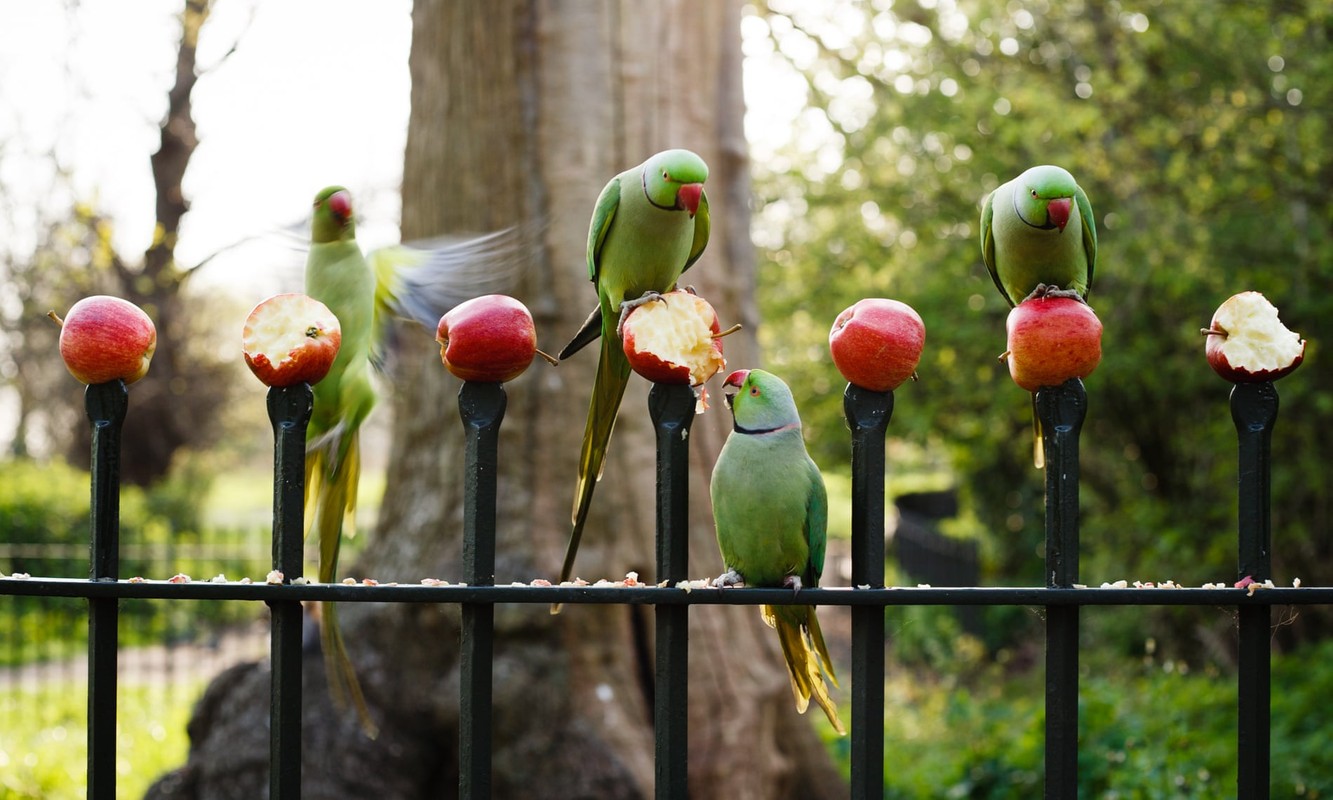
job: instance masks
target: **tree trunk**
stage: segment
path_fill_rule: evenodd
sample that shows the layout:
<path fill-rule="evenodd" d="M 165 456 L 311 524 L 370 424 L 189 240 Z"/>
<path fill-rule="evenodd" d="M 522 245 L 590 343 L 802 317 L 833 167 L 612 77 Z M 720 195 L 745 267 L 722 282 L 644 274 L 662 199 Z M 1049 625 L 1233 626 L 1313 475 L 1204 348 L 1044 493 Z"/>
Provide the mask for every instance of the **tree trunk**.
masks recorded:
<path fill-rule="evenodd" d="M 669 146 L 693 148 L 710 164 L 711 245 L 685 279 L 716 306 L 724 324 L 741 320 L 747 330 L 726 340 L 729 362 L 737 367 L 755 364 L 754 260 L 748 232 L 749 187 L 742 119 L 739 5 L 702 0 L 671 3 L 418 0 L 414 11 L 412 111 L 404 170 L 403 238 L 486 230 L 516 224 L 540 231 L 531 269 L 512 293 L 533 309 L 541 348 L 558 351 L 597 301 L 585 267 L 586 229 L 596 197 L 610 176 Z M 570 604 L 554 618 L 544 605 L 509 605 L 496 608 L 494 789 L 497 797 L 537 796 L 635 798 L 653 795 L 651 608 Z M 331 720 L 319 665 L 308 665 L 305 797 L 447 797 L 457 780 L 458 657 L 459 614 L 456 606 L 344 605 L 341 610 L 353 657 L 383 732 L 375 742 L 361 738 L 352 719 Z M 752 607 L 703 607 L 690 609 L 690 795 L 772 799 L 846 796 L 845 791 L 808 718 L 797 716 L 775 638 Z M 357 570 L 380 580 L 460 579 L 463 439 L 455 399 L 460 385 L 442 369 L 430 335 L 413 335 L 393 379 L 393 449 L 379 527 Z M 593 347 L 554 369 L 539 362 L 507 387 L 509 404 L 501 435 L 496 583 L 556 578 L 567 539 L 577 457 L 596 359 Z M 576 573 L 590 580 L 654 574 L 655 447 L 646 407 L 647 382 L 633 376 L 579 554 Z M 191 764 L 172 776 L 181 790 L 151 797 L 261 796 L 267 727 L 253 718 L 242 769 L 235 706 L 211 691 L 193 723 Z M 701 578 L 722 572 L 708 504 L 708 476 L 731 422 L 718 401 L 692 427 L 690 575 Z M 256 670 L 229 679 L 250 694 L 247 714 L 267 713 L 266 681 Z M 216 788 L 244 772 L 251 794 Z M 228 758 L 229 779 L 206 780 Z"/>

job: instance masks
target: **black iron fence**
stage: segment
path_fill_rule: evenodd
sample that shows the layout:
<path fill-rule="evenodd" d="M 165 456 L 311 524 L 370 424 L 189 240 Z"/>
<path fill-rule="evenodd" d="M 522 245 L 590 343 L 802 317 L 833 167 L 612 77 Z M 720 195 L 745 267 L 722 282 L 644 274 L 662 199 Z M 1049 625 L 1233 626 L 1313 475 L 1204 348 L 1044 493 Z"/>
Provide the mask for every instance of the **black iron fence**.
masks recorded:
<path fill-rule="evenodd" d="M 694 397 L 687 387 L 654 386 L 648 400 L 657 435 L 657 577 L 665 586 L 494 586 L 498 430 L 504 415 L 506 395 L 499 384 L 464 384 L 460 393 L 460 413 L 466 431 L 464 585 L 416 586 L 325 585 L 302 582 L 303 468 L 305 430 L 313 404 L 307 386 L 271 390 L 268 403 L 275 434 L 274 518 L 271 583 L 120 581 L 118 518 L 120 428 L 129 400 L 125 385 L 116 382 L 88 387 L 85 400 L 92 429 L 91 579 L 32 577 L 0 579 L 0 595 L 83 598 L 88 604 L 88 797 L 104 800 L 115 796 L 117 624 L 122 599 L 264 602 L 269 605 L 272 672 L 270 797 L 291 800 L 300 796 L 302 601 L 452 603 L 461 607 L 460 797 L 486 798 L 491 790 L 493 609 L 496 603 L 574 603 L 654 605 L 656 616 L 655 692 L 656 793 L 659 798 L 687 797 L 687 617 L 690 606 L 704 604 L 785 604 L 797 600 L 789 589 L 681 589 L 676 584 L 687 579 L 687 432 L 694 415 Z M 1235 606 L 1239 633 L 1237 733 L 1238 798 L 1261 800 L 1269 797 L 1271 606 L 1333 603 L 1333 587 L 1272 587 L 1269 516 L 1270 437 L 1279 402 L 1272 383 L 1235 386 L 1230 401 L 1239 440 L 1238 571 L 1241 587 L 1084 588 L 1078 584 L 1079 436 L 1087 405 L 1082 383 L 1075 380 L 1037 393 L 1046 457 L 1046 586 L 891 588 L 884 586 L 884 437 L 893 409 L 893 395 L 848 387 L 843 404 L 852 436 L 852 587 L 801 589 L 799 603 L 851 606 L 851 797 L 865 799 L 883 797 L 885 606 L 1025 606 L 1045 609 L 1045 798 L 1077 797 L 1080 609 L 1085 606 Z"/>

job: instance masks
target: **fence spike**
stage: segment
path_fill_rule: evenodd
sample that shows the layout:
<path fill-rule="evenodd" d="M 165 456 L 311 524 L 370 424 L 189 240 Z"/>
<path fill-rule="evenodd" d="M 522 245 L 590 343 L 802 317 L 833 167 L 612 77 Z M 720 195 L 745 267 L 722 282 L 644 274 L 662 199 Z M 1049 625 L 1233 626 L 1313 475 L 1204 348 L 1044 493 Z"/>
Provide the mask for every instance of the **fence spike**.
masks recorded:
<path fill-rule="evenodd" d="M 844 415 L 851 433 L 852 505 L 852 584 L 876 589 L 884 587 L 885 561 L 885 436 L 894 406 L 894 393 L 871 391 L 849 383 L 844 393 Z M 881 797 L 883 792 L 884 735 L 884 650 L 885 642 L 884 609 L 876 606 L 852 608 L 851 723 L 851 797 L 858 800 Z"/>
<path fill-rule="evenodd" d="M 1047 588 L 1072 588 L 1078 581 L 1079 547 L 1079 438 L 1087 407 L 1086 391 L 1077 377 L 1055 387 L 1043 387 L 1037 391 L 1036 405 L 1042 428 L 1042 442 L 1045 458 L 1046 497 L 1045 531 Z M 1050 800 L 1076 797 L 1078 772 L 1078 660 L 1079 606 L 1047 606 L 1045 699 L 1046 705 L 1045 778 L 1044 796 Z"/>
<path fill-rule="evenodd" d="M 1271 381 L 1251 384 L 1235 384 L 1230 396 L 1231 412 L 1238 436 L 1238 535 L 1239 543 L 1238 576 L 1262 583 L 1271 578 L 1271 433 L 1278 413 L 1279 399 L 1275 386 Z M 1267 800 L 1270 795 L 1271 606 L 1242 606 L 1238 610 L 1238 718 L 1237 741 L 1239 797 Z"/>
<path fill-rule="evenodd" d="M 307 383 L 269 390 L 267 406 L 274 433 L 274 472 L 272 554 L 273 569 L 282 573 L 286 585 L 303 576 L 303 546 L 306 432 L 313 409 L 313 391 Z M 274 800 L 298 800 L 301 794 L 303 678 L 303 609 L 299 600 L 275 600 L 268 603 L 271 613 L 270 797 Z"/>
<path fill-rule="evenodd" d="M 508 397 L 500 383 L 465 382 L 459 391 L 459 409 L 465 430 L 463 557 L 464 580 L 471 586 L 492 586 L 494 579 L 499 427 L 505 412 Z M 492 795 L 492 694 L 494 607 L 488 603 L 463 603 L 461 607 L 459 745 L 459 797 L 465 800 L 484 800 Z"/>
<path fill-rule="evenodd" d="M 90 577 L 92 581 L 117 581 L 119 576 L 119 510 L 121 433 L 128 406 L 128 388 L 122 380 L 90 385 L 85 389 L 85 408 L 91 427 L 91 558 Z M 88 699 L 88 799 L 93 800 L 114 800 L 116 791 L 116 757 L 117 671 L 119 606 L 116 597 L 89 598 Z"/>
<path fill-rule="evenodd" d="M 649 393 L 648 404 L 656 435 L 656 579 L 672 585 L 688 578 L 689 503 L 688 434 L 695 415 L 696 398 L 690 386 L 654 384 Z M 660 800 L 688 797 L 687 767 L 688 727 L 688 605 L 656 605 L 655 612 L 656 658 L 654 692 L 655 776 L 655 796 Z"/>

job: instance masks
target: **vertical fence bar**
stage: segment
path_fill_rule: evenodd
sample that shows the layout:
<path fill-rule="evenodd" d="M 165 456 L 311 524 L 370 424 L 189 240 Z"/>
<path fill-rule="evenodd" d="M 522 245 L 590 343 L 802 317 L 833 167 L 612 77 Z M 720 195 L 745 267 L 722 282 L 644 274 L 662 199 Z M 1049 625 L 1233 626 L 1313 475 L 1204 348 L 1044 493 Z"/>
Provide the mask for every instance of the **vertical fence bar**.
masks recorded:
<path fill-rule="evenodd" d="M 1270 482 L 1271 466 L 1271 435 L 1278 411 L 1278 395 L 1272 382 L 1236 385 L 1231 392 L 1230 404 L 1239 444 L 1238 503 L 1239 576 L 1261 582 L 1271 578 Z M 1243 606 L 1238 609 L 1239 645 L 1238 672 L 1238 797 L 1266 800 L 1270 795 L 1269 781 L 1270 763 L 1271 606 Z"/>
<path fill-rule="evenodd" d="M 116 581 L 119 574 L 119 507 L 121 432 L 128 405 L 128 388 L 122 380 L 87 386 L 85 393 L 86 413 L 91 425 L 91 581 Z M 117 698 L 118 602 L 115 598 L 95 599 L 89 598 L 88 700 L 88 732 L 87 795 L 90 800 L 114 800 L 116 788 L 116 730 Z"/>
<path fill-rule="evenodd" d="M 459 392 L 459 409 L 466 435 L 464 481 L 463 568 L 465 582 L 473 586 L 488 586 L 494 583 L 499 427 L 505 412 L 507 397 L 501 384 L 465 382 Z M 494 607 L 487 603 L 464 603 L 461 608 L 460 717 L 460 784 L 459 797 L 465 800 L 484 800 L 492 795 L 492 694 Z"/>
<path fill-rule="evenodd" d="M 267 406 L 275 437 L 272 548 L 272 568 L 282 573 L 284 583 L 289 584 L 303 575 L 303 546 L 306 432 L 313 408 L 313 392 L 308 384 L 302 383 L 295 386 L 269 389 Z M 271 620 L 270 797 L 274 800 L 299 800 L 301 792 L 302 740 L 303 613 L 300 601 L 269 601 Z"/>
<path fill-rule="evenodd" d="M 649 408 L 656 435 L 657 460 L 656 465 L 657 504 L 656 515 L 656 579 L 674 584 L 688 578 L 689 502 L 688 435 L 695 413 L 696 399 L 690 386 L 654 384 L 649 393 Z M 656 648 L 654 693 L 655 795 L 659 800 L 688 797 L 687 768 L 688 700 L 688 605 L 655 606 L 655 637 Z"/>
<path fill-rule="evenodd" d="M 1041 423 L 1045 461 L 1046 495 L 1045 533 L 1046 537 L 1046 580 L 1048 588 L 1069 588 L 1078 582 L 1079 542 L 1079 436 L 1086 413 L 1087 397 L 1081 380 L 1072 379 L 1057 387 L 1043 387 L 1036 394 L 1036 411 Z M 1045 799 L 1069 800 L 1077 797 L 1078 731 L 1078 659 L 1079 609 L 1076 605 L 1046 607 L 1046 686 Z"/>
<path fill-rule="evenodd" d="M 875 392 L 848 383 L 844 396 L 844 414 L 852 436 L 852 585 L 883 588 L 885 569 L 884 527 L 885 509 L 885 435 L 894 407 L 893 392 Z M 855 800 L 867 800 L 884 796 L 884 610 L 877 606 L 856 606 L 851 609 L 852 627 L 851 797 Z"/>

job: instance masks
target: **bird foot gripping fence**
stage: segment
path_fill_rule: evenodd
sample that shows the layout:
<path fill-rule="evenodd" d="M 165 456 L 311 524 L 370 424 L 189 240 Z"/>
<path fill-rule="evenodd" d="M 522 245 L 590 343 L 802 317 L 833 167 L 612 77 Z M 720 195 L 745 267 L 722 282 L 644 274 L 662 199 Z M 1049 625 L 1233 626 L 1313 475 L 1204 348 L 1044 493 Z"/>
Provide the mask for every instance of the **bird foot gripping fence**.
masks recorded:
<path fill-rule="evenodd" d="M 657 440 L 657 586 L 494 586 L 498 437 L 507 399 L 501 384 L 464 383 L 458 400 L 466 433 L 464 583 L 449 585 L 354 585 L 310 583 L 302 575 L 305 432 L 314 401 L 307 385 L 270 390 L 267 403 L 275 434 L 273 569 L 265 583 L 118 580 L 119 431 L 128 407 L 128 388 L 116 381 L 87 387 L 86 406 L 92 429 L 91 578 L 87 580 L 18 576 L 0 579 L 0 594 L 86 598 L 89 607 L 88 798 L 115 797 L 115 764 L 118 602 L 130 598 L 206 601 L 237 600 L 267 603 L 271 609 L 272 691 L 270 797 L 292 800 L 301 792 L 302 601 L 452 603 L 461 606 L 460 797 L 482 798 L 490 796 L 493 611 L 495 603 L 572 603 L 653 605 L 657 616 L 654 709 L 657 797 L 687 797 L 687 616 L 691 604 L 785 604 L 796 599 L 790 589 L 703 589 L 687 582 L 688 436 L 696 401 L 688 387 L 655 385 L 648 398 Z M 1036 394 L 1046 459 L 1046 585 L 1042 587 L 896 588 L 884 587 L 884 437 L 893 409 L 893 394 L 848 386 L 843 403 L 852 438 L 852 587 L 801 589 L 800 603 L 851 607 L 851 795 L 856 798 L 883 797 L 885 606 L 1042 606 L 1046 620 L 1045 798 L 1073 798 L 1077 795 L 1080 608 L 1084 606 L 1197 605 L 1237 607 L 1239 631 L 1237 735 L 1238 798 L 1269 797 L 1270 610 L 1274 604 L 1333 604 L 1333 588 L 1276 588 L 1270 583 L 1269 444 L 1279 402 L 1273 383 L 1237 384 L 1231 393 L 1231 410 L 1239 438 L 1238 588 L 1086 588 L 1078 585 L 1079 436 L 1086 409 L 1086 393 L 1077 379 Z"/>

